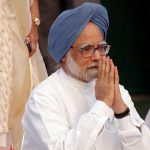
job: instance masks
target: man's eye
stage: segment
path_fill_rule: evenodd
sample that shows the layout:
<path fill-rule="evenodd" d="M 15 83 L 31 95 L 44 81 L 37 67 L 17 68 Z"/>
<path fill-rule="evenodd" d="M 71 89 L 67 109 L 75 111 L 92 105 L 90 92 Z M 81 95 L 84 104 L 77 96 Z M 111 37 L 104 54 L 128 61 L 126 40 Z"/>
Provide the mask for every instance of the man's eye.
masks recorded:
<path fill-rule="evenodd" d="M 107 45 L 100 45 L 99 44 L 98 49 L 105 50 L 107 49 Z"/>
<path fill-rule="evenodd" d="M 89 46 L 91 45 L 87 46 L 83 48 L 82 47 L 82 51 L 87 51 L 91 50 L 93 46 Z"/>

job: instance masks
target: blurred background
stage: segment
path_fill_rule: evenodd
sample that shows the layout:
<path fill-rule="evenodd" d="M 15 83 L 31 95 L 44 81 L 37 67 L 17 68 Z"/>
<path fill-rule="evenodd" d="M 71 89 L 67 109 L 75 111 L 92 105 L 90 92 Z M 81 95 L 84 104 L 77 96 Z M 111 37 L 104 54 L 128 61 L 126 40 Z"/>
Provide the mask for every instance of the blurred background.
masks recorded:
<path fill-rule="evenodd" d="M 56 70 L 57 66 L 52 59 L 48 53 L 47 48 L 47 38 L 49 30 L 53 22 L 60 13 L 64 10 L 78 6 L 84 2 L 88 2 L 101 3 L 107 8 L 110 20 L 110 26 L 108 32 L 107 41 L 111 46 L 111 51 L 109 55 L 112 57 L 115 63 L 118 67 L 120 76 L 120 83 L 129 91 L 137 109 L 142 118 L 145 119 L 146 114 L 150 106 L 150 50 L 149 45 L 150 25 L 149 21 L 150 15 L 150 11 L 148 1 L 144 0 L 100 0 L 102 1 L 96 0 L 39 0 L 40 13 L 41 23 L 39 28 L 39 32 L 40 36 L 39 41 L 40 49 L 49 75 Z"/>

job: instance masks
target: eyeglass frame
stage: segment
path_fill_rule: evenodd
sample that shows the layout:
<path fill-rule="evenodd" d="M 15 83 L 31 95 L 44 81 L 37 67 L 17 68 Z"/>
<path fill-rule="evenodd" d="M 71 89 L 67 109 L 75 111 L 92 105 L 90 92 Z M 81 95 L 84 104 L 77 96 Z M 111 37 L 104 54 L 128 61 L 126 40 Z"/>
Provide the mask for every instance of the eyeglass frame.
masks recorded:
<path fill-rule="evenodd" d="M 91 42 L 83 44 L 82 46 L 78 48 L 79 47 L 75 47 L 71 46 L 70 48 L 76 49 L 76 50 L 80 51 L 83 57 L 87 58 L 92 56 L 95 52 L 97 49 L 100 53 L 102 51 L 98 50 L 98 47 L 103 46 L 107 46 L 107 48 L 104 54 L 105 55 L 107 55 L 109 53 L 111 45 L 109 45 L 106 41 L 102 41 L 98 43 L 100 44 L 95 47 L 97 48 L 94 47 L 94 43 L 89 43 Z M 90 46 L 92 47 L 90 48 L 94 48 L 92 53 L 91 54 L 87 56 L 83 55 L 84 49 L 89 46 Z"/>

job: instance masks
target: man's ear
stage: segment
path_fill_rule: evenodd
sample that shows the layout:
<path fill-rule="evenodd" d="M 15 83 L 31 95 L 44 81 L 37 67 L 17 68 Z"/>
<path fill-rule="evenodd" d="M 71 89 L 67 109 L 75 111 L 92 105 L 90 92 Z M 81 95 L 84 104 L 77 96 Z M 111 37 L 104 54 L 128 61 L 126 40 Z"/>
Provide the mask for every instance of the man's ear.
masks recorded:
<path fill-rule="evenodd" d="M 63 57 L 61 60 L 62 63 L 66 62 L 66 60 L 67 56 L 70 51 L 68 51 Z"/>

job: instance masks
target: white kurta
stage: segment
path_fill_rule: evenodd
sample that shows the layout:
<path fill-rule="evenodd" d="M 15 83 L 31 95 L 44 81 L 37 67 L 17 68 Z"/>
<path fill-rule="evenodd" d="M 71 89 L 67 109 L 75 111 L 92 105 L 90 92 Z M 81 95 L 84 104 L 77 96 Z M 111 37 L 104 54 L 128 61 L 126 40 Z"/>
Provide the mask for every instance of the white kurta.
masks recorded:
<path fill-rule="evenodd" d="M 150 142 L 150 132 L 138 114 L 134 107 L 134 105 L 127 91 L 121 85 L 120 88 L 123 99 L 130 109 L 130 115 L 122 119 L 117 120 L 114 116 L 112 109 L 108 107 L 105 103 L 99 100 L 96 100 L 94 92 L 94 81 L 88 83 L 84 83 L 76 80 L 66 75 L 62 69 L 60 69 L 57 71 L 35 88 L 29 98 L 25 111 L 23 119 L 24 135 L 23 150 L 117 150 L 149 150 Z"/>
<path fill-rule="evenodd" d="M 146 116 L 145 121 L 148 127 L 150 128 L 150 110 L 149 110 Z"/>

